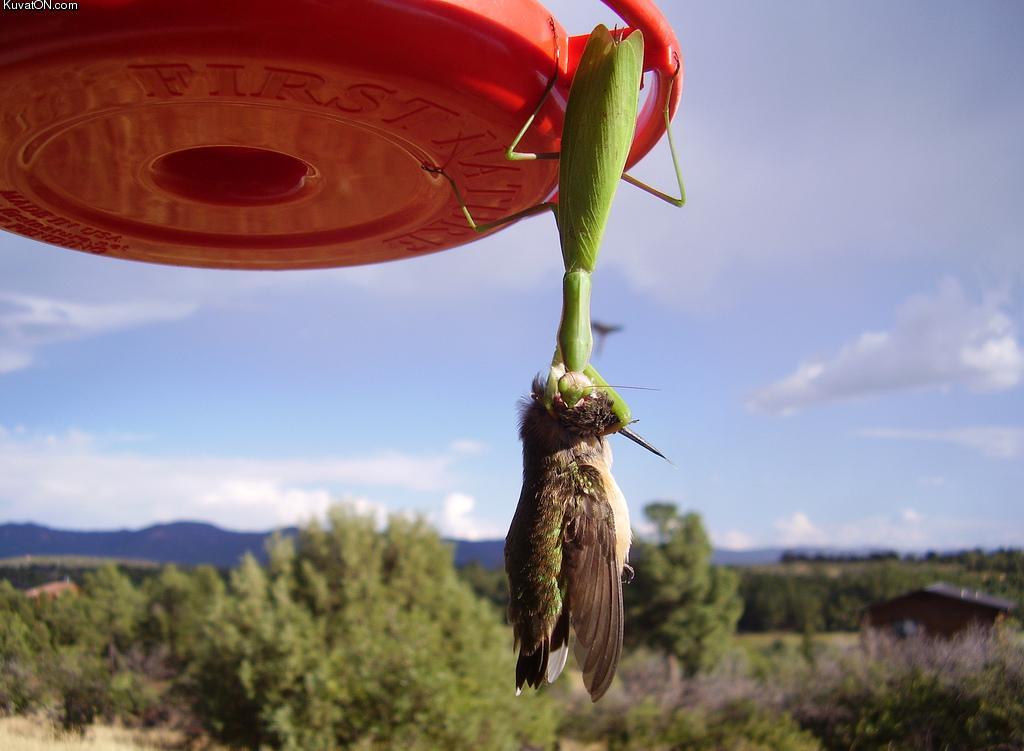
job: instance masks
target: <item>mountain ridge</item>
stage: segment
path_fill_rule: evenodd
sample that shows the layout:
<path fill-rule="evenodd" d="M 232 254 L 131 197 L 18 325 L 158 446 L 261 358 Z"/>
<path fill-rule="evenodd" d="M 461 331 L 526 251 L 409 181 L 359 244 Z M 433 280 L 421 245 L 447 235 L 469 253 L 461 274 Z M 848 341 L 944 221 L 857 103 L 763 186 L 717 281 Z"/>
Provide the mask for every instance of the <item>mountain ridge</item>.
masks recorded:
<path fill-rule="evenodd" d="M 290 536 L 297 532 L 294 527 L 258 532 L 242 532 L 225 529 L 193 519 L 152 525 L 139 529 L 90 530 L 86 531 L 58 529 L 31 522 L 0 524 L 0 558 L 34 555 L 80 555 L 113 558 L 150 560 L 159 563 L 177 563 L 187 565 L 209 564 L 221 567 L 235 566 L 246 551 L 265 559 L 265 543 L 275 532 Z"/>
<path fill-rule="evenodd" d="M 138 529 L 124 528 L 109 530 L 77 530 L 59 529 L 32 522 L 0 524 L 0 558 L 12 558 L 31 555 L 74 555 L 139 560 L 186 565 L 208 564 L 220 567 L 232 567 L 248 552 L 265 561 L 265 544 L 275 534 L 295 536 L 297 527 L 285 527 L 274 530 L 247 532 L 226 529 L 210 523 L 196 520 L 181 520 L 151 525 Z M 780 562 L 784 553 L 823 554 L 873 552 L 868 549 L 846 551 L 823 547 L 802 547 L 796 548 L 767 547 L 741 550 L 714 549 L 712 562 L 721 565 L 760 565 Z M 474 562 L 488 568 L 502 568 L 504 539 L 476 540 L 446 539 L 454 545 L 455 565 L 461 566 Z"/>

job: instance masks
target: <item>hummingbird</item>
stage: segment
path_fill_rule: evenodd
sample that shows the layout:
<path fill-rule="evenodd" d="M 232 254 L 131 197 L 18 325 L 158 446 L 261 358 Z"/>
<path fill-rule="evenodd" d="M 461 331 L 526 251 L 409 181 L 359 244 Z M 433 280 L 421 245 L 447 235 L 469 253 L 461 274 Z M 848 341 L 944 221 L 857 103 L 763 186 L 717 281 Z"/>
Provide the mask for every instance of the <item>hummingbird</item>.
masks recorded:
<path fill-rule="evenodd" d="M 521 407 L 519 432 L 523 447 L 523 482 L 520 498 L 505 543 L 505 565 L 510 591 L 509 617 L 518 654 L 515 679 L 517 696 L 525 684 L 538 689 L 543 681 L 554 682 L 566 665 L 571 631 L 575 634 L 574 655 L 583 673 L 584 684 L 594 703 L 605 694 L 613 679 L 622 650 L 623 630 L 622 574 L 633 577 L 627 559 L 632 536 L 626 500 L 611 472 L 612 451 L 606 434 L 617 431 L 659 453 L 621 425 L 606 394 L 599 388 L 570 409 L 558 398 L 549 408 L 544 404 L 545 383 L 539 376 Z"/>
<path fill-rule="evenodd" d="M 603 349 L 605 340 L 609 334 L 616 333 L 622 331 L 624 326 L 616 324 L 607 324 L 592 319 L 591 326 L 594 334 L 596 334 L 596 349 L 595 354 L 600 355 Z"/>

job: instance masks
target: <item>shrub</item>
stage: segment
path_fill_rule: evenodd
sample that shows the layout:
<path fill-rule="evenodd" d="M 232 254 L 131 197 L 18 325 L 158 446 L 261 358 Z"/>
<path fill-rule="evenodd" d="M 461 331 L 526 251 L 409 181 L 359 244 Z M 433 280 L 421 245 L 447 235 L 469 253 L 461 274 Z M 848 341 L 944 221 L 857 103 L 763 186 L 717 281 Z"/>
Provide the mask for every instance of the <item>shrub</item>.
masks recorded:
<path fill-rule="evenodd" d="M 550 746 L 554 729 L 553 707 L 545 694 L 514 698 L 511 638 L 494 610 L 457 577 L 448 547 L 423 523 L 393 517 L 385 531 L 377 533 L 372 519 L 334 509 L 329 530 L 311 526 L 294 541 L 278 541 L 271 550 L 270 565 L 265 571 L 250 557 L 231 575 L 230 592 L 216 604 L 205 629 L 192 675 L 199 700 L 197 710 L 215 736 L 230 744 L 287 748 L 519 749 L 525 742 Z"/>
<path fill-rule="evenodd" d="M 862 649 L 827 664 L 821 665 L 794 688 L 788 703 L 797 721 L 816 735 L 828 749 L 871 748 L 920 751 L 999 747 L 1005 744 L 1024 745 L 1024 654 L 1019 646 L 990 633 L 969 632 L 949 641 L 922 638 L 897 641 L 870 636 Z"/>

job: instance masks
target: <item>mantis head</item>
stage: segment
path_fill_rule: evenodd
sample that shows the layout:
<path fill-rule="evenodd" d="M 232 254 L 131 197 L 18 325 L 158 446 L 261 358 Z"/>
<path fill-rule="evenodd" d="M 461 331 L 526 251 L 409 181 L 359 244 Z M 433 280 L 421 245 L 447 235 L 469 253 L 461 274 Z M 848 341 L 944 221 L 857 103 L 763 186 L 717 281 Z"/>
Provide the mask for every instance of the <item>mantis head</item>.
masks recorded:
<path fill-rule="evenodd" d="M 613 388 L 588 364 L 587 372 L 567 371 L 563 363 L 557 362 L 550 367 L 546 385 L 540 398 L 549 413 L 557 419 L 574 423 L 581 421 L 593 426 L 594 432 L 604 435 L 618 433 L 669 462 L 665 455 L 627 427 L 634 422 L 629 407 Z M 595 411 L 604 416 L 596 420 L 591 413 Z"/>
<path fill-rule="evenodd" d="M 557 411 L 562 412 L 577 409 L 586 399 L 595 397 L 597 390 L 594 382 L 586 373 L 567 370 L 563 363 L 559 362 L 551 365 L 543 397 L 543 402 L 550 414 L 555 415 Z"/>

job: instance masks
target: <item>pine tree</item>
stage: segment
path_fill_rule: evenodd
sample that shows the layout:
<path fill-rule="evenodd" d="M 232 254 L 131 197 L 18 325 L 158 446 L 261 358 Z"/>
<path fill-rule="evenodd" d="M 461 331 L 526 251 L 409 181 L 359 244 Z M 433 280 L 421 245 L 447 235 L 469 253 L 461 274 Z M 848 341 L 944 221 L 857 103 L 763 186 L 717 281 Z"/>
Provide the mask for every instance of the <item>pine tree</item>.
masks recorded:
<path fill-rule="evenodd" d="M 645 507 L 645 514 L 657 531 L 657 543 L 638 540 L 634 547 L 636 578 L 625 590 L 627 612 L 627 636 L 634 644 L 640 643 L 669 655 L 687 675 L 691 675 L 714 666 L 727 648 L 742 610 L 742 602 L 737 594 L 738 578 L 732 570 L 711 565 L 712 548 L 698 513 L 681 515 L 673 504 L 657 503 Z"/>

